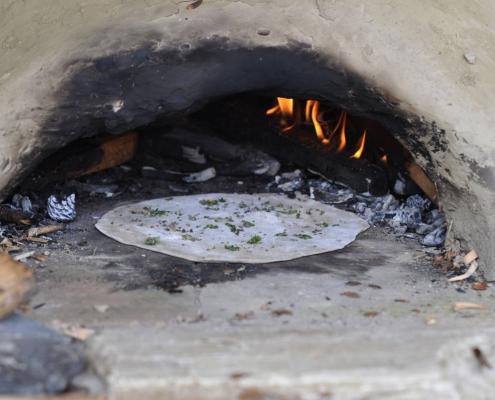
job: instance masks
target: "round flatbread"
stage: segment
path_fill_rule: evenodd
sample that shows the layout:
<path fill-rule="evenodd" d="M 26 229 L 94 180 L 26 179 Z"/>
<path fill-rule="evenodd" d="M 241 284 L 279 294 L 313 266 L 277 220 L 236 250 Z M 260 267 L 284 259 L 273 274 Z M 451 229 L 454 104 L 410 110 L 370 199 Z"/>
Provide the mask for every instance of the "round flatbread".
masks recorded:
<path fill-rule="evenodd" d="M 290 199 L 283 195 L 275 194 L 230 194 L 216 193 L 162 198 L 121 206 L 106 213 L 96 224 L 97 230 L 122 243 L 132 245 L 197 262 L 265 263 L 288 260 L 341 249 L 354 240 L 358 234 L 369 227 L 365 221 L 356 215 L 306 198 Z"/>

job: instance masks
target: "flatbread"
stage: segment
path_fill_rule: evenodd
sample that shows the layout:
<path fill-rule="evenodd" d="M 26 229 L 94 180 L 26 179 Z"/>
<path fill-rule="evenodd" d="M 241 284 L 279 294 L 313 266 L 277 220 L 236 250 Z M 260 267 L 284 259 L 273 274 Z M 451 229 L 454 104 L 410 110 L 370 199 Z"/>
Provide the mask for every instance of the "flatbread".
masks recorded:
<path fill-rule="evenodd" d="M 365 221 L 356 215 L 307 198 L 290 199 L 283 195 L 275 194 L 233 194 L 217 193 L 171 197 L 149 200 L 121 206 L 106 213 L 96 224 L 96 228 L 104 234 L 122 243 L 198 262 L 266 263 L 289 260 L 297 258 L 341 249 L 353 241 L 358 234 L 369 227 Z"/>

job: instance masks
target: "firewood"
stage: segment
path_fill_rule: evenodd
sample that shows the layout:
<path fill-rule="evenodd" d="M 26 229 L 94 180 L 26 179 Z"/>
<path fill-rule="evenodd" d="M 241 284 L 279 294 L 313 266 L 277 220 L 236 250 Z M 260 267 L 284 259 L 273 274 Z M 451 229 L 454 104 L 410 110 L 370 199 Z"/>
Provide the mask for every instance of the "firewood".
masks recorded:
<path fill-rule="evenodd" d="M 138 137 L 136 132 L 127 132 L 127 133 L 117 136 L 112 135 L 104 137 L 96 148 L 89 150 L 85 153 L 78 155 L 78 158 L 94 160 L 90 165 L 85 166 L 85 168 L 66 171 L 64 176 L 67 178 L 74 178 L 87 175 L 114 167 L 129 161 L 134 157 L 137 147 Z"/>
<path fill-rule="evenodd" d="M 13 313 L 17 308 L 25 303 L 34 286 L 34 281 L 32 271 L 23 264 L 14 260 L 8 253 L 2 252 L 0 255 L 0 319 L 4 318 Z"/>
<path fill-rule="evenodd" d="M 13 223 L 25 225 L 30 225 L 32 222 L 30 218 L 23 213 L 17 210 L 11 208 L 7 206 L 0 205 L 0 221 L 8 223 Z"/>
<path fill-rule="evenodd" d="M 410 161 L 406 167 L 409 174 L 410 179 L 416 183 L 421 189 L 424 193 L 432 202 L 434 204 L 438 206 L 438 193 L 435 185 L 426 174 L 424 170 L 416 163 L 414 161 Z"/>

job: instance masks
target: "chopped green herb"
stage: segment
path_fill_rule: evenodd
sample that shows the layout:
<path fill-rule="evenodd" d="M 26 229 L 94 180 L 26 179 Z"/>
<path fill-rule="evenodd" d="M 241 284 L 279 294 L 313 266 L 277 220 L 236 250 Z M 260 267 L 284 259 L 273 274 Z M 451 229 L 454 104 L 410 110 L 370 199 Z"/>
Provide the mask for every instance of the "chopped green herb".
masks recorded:
<path fill-rule="evenodd" d="M 159 243 L 160 239 L 159 237 L 147 237 L 144 242 L 144 244 L 149 245 L 151 246 L 156 245 Z"/>
<path fill-rule="evenodd" d="M 212 224 L 208 224 L 204 227 L 207 229 L 218 229 L 218 225 Z"/>
<path fill-rule="evenodd" d="M 189 234 L 183 234 L 182 237 L 183 240 L 194 241 L 192 242 L 197 241 L 201 240 Z"/>
<path fill-rule="evenodd" d="M 325 227 L 325 228 L 329 226 L 329 224 L 325 222 L 321 222 L 323 223 L 316 224 L 321 227 Z"/>
<path fill-rule="evenodd" d="M 300 239 L 307 240 L 312 238 L 312 236 L 307 234 L 298 234 L 294 235 L 294 236 Z"/>
<path fill-rule="evenodd" d="M 230 251 L 239 251 L 240 249 L 240 247 L 235 245 L 225 245 L 224 248 Z"/>
<path fill-rule="evenodd" d="M 218 200 L 212 199 L 203 199 L 202 201 L 201 199 L 199 203 L 202 205 L 210 207 L 213 206 L 218 205 Z"/>
<path fill-rule="evenodd" d="M 225 223 L 226 226 L 229 227 L 230 231 L 235 234 L 238 235 L 241 230 L 242 229 L 239 229 L 236 225 L 229 223 Z"/>
<path fill-rule="evenodd" d="M 248 207 L 246 203 L 242 201 L 241 201 L 239 205 L 240 208 L 246 208 Z"/>
<path fill-rule="evenodd" d="M 278 233 L 274 236 L 283 237 L 284 237 L 288 236 L 286 232 L 284 231 L 285 232 Z"/>
<path fill-rule="evenodd" d="M 243 220 L 242 223 L 243 227 L 247 228 L 255 226 L 255 224 L 249 221 Z"/>
<path fill-rule="evenodd" d="M 218 201 L 219 202 L 224 203 L 227 201 L 223 198 L 219 198 Z"/>
<path fill-rule="evenodd" d="M 157 208 L 153 209 L 149 207 L 144 207 L 143 209 L 144 211 L 143 215 L 144 214 L 151 217 L 157 217 L 165 215 L 169 213 L 169 211 L 161 210 Z"/>
<path fill-rule="evenodd" d="M 253 235 L 248 241 L 247 243 L 250 244 L 257 244 L 261 242 L 262 240 L 261 236 L 257 235 Z"/>

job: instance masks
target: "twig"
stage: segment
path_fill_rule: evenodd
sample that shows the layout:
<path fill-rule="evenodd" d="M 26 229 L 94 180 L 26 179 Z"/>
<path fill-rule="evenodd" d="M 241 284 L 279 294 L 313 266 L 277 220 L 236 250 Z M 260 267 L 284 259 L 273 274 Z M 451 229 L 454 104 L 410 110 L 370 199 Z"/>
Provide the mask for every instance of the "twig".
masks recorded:
<path fill-rule="evenodd" d="M 35 227 L 28 230 L 28 234 L 27 236 L 31 238 L 46 234 L 52 233 L 57 231 L 64 230 L 65 226 L 61 224 L 56 224 L 58 225 L 51 225 L 39 227 Z"/>

